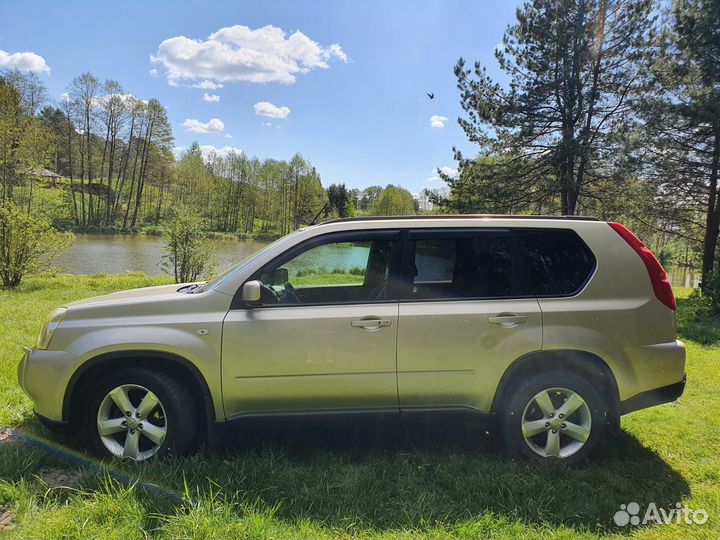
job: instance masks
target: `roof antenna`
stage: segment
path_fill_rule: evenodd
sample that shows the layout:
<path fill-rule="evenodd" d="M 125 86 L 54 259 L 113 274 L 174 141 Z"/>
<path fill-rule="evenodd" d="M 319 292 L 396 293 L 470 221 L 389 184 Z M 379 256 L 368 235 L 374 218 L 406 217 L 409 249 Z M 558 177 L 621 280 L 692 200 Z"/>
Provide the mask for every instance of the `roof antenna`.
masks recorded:
<path fill-rule="evenodd" d="M 318 224 L 317 223 L 317 221 L 321 214 L 325 211 L 328 206 L 329 202 L 326 202 L 322 208 L 309 224 L 310 226 Z"/>

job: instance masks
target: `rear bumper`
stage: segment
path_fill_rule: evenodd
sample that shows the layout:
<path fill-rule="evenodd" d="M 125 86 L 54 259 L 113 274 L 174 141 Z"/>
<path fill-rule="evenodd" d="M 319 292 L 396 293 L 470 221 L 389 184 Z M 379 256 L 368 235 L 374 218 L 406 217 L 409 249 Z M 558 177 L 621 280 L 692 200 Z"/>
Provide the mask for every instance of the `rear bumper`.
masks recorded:
<path fill-rule="evenodd" d="M 620 412 L 622 415 L 646 408 L 675 401 L 683 394 L 686 383 L 686 377 L 684 374 L 682 380 L 676 383 L 649 391 L 644 392 L 620 403 Z"/>

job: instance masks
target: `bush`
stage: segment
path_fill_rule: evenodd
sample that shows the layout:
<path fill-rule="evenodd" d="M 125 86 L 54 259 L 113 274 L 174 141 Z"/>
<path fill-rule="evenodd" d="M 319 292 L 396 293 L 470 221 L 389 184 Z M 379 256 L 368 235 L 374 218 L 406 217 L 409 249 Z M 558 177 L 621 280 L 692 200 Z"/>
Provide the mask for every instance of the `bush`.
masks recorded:
<path fill-rule="evenodd" d="M 216 266 L 213 244 L 207 241 L 203 231 L 205 223 L 202 217 L 192 209 L 184 208 L 175 212 L 167 226 L 168 243 L 166 249 L 166 253 L 162 258 L 161 266 L 166 273 L 174 276 L 176 284 L 196 281 L 202 276 L 208 277 L 212 275 Z"/>
<path fill-rule="evenodd" d="M 713 271 L 703 284 L 703 288 L 694 290 L 689 296 L 690 304 L 689 314 L 692 319 L 697 320 L 713 316 L 720 314 L 720 260 Z"/>
<path fill-rule="evenodd" d="M 23 211 L 11 201 L 7 201 L 0 205 L 0 278 L 5 287 L 18 287 L 24 275 L 47 269 L 58 254 L 64 250 L 72 243 L 73 235 L 69 233 L 62 233 L 53 228 L 49 221 L 43 217 L 34 217 Z"/>

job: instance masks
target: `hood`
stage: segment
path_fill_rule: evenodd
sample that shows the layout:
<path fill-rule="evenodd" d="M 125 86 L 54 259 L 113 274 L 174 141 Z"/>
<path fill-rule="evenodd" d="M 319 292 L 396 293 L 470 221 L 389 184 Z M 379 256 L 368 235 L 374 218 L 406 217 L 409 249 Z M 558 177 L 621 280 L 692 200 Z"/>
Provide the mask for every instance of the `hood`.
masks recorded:
<path fill-rule="evenodd" d="M 170 285 L 154 286 L 120 291 L 106 295 L 98 296 L 80 300 L 66 304 L 68 309 L 88 307 L 102 305 L 110 305 L 152 301 L 175 297 L 185 293 L 177 291 L 191 284 L 172 284 Z"/>

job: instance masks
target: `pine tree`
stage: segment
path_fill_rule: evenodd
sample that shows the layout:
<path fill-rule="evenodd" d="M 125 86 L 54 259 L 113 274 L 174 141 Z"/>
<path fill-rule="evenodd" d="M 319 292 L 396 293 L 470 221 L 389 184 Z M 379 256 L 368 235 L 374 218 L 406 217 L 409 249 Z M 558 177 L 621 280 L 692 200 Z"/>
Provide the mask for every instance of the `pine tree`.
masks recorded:
<path fill-rule="evenodd" d="M 561 214 L 576 214 L 583 198 L 591 199 L 601 196 L 596 186 L 615 178 L 620 141 L 617 134 L 625 131 L 632 120 L 635 100 L 645 90 L 638 71 L 651 39 L 654 23 L 651 0 L 532 0 L 517 11 L 517 22 L 505 31 L 502 45 L 496 48 L 495 55 L 501 69 L 510 79 L 506 88 L 493 81 L 479 61 L 469 70 L 461 57 L 455 68 L 462 106 L 468 115 L 458 121 L 470 141 L 479 145 L 481 157 L 494 157 L 483 165 L 491 170 L 480 171 L 482 175 L 495 177 L 499 183 L 520 184 L 507 191 L 526 194 L 525 204 L 555 210 L 559 198 Z M 455 149 L 461 177 L 471 162 Z"/>

